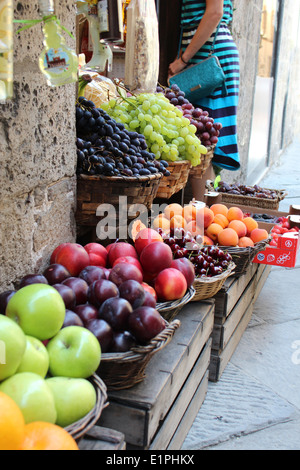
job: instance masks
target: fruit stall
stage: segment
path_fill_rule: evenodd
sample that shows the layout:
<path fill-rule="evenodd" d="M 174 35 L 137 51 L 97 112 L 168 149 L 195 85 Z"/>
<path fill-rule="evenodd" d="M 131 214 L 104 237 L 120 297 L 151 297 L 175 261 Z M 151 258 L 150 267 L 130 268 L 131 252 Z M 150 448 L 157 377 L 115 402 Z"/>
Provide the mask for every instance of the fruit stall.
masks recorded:
<path fill-rule="evenodd" d="M 254 304 L 273 265 L 294 267 L 299 243 L 299 211 L 292 206 L 289 214 L 279 212 L 279 202 L 285 197 L 286 191 L 214 182 L 201 202 L 188 195 L 190 177 L 201 179 L 211 163 L 222 127 L 204 111 L 190 103 L 178 86 L 164 86 L 158 82 L 158 63 L 154 62 L 151 81 L 147 77 L 147 69 L 156 53 L 153 15 L 136 17 L 135 0 L 123 2 L 123 19 L 127 34 L 127 44 L 116 32 L 116 10 L 110 10 L 109 32 L 102 34 L 94 18 L 103 13 L 97 2 L 78 0 L 78 14 L 86 19 L 79 26 L 79 62 L 77 95 L 75 100 L 77 167 L 76 241 L 63 241 L 51 252 L 46 268 L 15 280 L 15 289 L 0 292 L 0 449 L 51 449 L 58 440 L 63 450 L 179 450 L 207 394 L 208 382 L 219 380 L 251 318 Z M 124 65 L 124 75 L 115 76 L 109 65 L 111 60 Z M 93 54 L 83 47 L 87 26 L 92 36 Z M 135 55 L 128 52 L 138 42 Z"/>

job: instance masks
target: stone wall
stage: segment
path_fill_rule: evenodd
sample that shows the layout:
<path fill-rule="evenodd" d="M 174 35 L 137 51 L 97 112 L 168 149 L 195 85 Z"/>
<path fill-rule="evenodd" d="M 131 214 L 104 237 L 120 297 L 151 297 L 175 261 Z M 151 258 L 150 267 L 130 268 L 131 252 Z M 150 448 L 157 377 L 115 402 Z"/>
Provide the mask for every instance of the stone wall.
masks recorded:
<path fill-rule="evenodd" d="M 53 248 L 62 241 L 75 241 L 76 233 L 74 219 L 74 211 L 76 196 L 76 183 L 75 174 L 76 162 L 74 101 L 76 84 L 53 88 L 48 86 L 38 67 L 38 58 L 43 46 L 43 37 L 41 24 L 14 36 L 14 99 L 0 106 L 0 251 L 1 255 L 0 272 L 0 291 L 10 287 L 24 275 L 41 270 L 48 261 Z M 66 0 L 57 3 L 56 14 L 67 28 L 74 32 L 75 26 L 75 1 Z M 14 16 L 17 19 L 32 19 L 39 18 L 37 1 L 16 1 Z M 64 33 L 67 43 L 75 48 L 75 43 Z"/>

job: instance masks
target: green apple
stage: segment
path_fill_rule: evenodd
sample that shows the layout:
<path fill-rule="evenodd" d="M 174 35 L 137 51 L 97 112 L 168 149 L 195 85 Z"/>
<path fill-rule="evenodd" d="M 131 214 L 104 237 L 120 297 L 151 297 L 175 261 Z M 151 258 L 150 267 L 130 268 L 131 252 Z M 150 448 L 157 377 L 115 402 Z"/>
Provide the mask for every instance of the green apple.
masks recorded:
<path fill-rule="evenodd" d="M 42 340 L 46 340 L 52 338 L 62 327 L 64 320 L 66 311 L 64 302 L 58 291 L 52 286 L 44 284 L 31 284 L 20 289 L 12 296 L 7 305 L 6 311 L 6 315 L 15 321 L 19 325 L 26 335 L 32 336 Z"/>
<path fill-rule="evenodd" d="M 38 339 L 34 337 L 26 335 L 26 348 L 22 358 L 19 366 L 16 372 L 32 372 L 37 374 L 44 378 L 45 378 L 49 368 L 49 357 L 48 352 L 46 348 L 42 342 Z"/>
<path fill-rule="evenodd" d="M 42 421 L 55 424 L 57 416 L 53 394 L 45 379 L 37 374 L 29 372 L 21 372 L 14 375 L 3 381 L 0 385 L 0 391 L 10 396 L 17 404 L 20 408 L 23 414 L 26 423 L 37 421 Z"/>
<path fill-rule="evenodd" d="M 58 377 L 53 377 L 45 379 L 51 389 L 54 397 L 57 414 L 56 424 L 63 427 L 68 426 L 76 422 L 88 414 L 94 407 L 96 403 L 96 392 L 94 386 L 86 379 L 80 378 Z"/>
<path fill-rule="evenodd" d="M 101 357 L 101 348 L 98 340 L 93 333 L 84 327 L 76 326 L 68 326 L 59 331 L 57 335 L 48 342 L 47 347 L 50 362 L 49 367 L 50 374 L 53 376 L 59 376 L 77 378 L 88 378 L 96 371 L 100 363 Z"/>
<path fill-rule="evenodd" d="M 20 327 L 12 320 L 4 315 L 0 315 L 0 382 L 15 374 L 15 373 L 19 366 L 26 348 L 26 338 L 24 333 Z"/>

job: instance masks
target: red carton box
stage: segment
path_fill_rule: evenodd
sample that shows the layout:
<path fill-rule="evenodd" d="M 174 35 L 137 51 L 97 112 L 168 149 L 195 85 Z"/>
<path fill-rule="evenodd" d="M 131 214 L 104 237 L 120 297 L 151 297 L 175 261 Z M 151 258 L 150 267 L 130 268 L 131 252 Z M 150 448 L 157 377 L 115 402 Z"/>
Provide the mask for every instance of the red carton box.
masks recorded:
<path fill-rule="evenodd" d="M 253 263 L 257 263 L 278 266 L 287 267 L 291 268 L 295 267 L 296 262 L 297 252 L 299 248 L 299 232 L 287 232 L 278 238 L 278 247 L 267 246 L 265 250 L 260 252 L 256 254 L 255 258 L 253 259 Z"/>

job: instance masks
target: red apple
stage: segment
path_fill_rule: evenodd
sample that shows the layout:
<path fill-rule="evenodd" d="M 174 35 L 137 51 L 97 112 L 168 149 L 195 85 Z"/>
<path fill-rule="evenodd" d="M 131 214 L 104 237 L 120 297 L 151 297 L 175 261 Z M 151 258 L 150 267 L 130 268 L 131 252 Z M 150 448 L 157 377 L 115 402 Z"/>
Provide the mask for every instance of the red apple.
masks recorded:
<path fill-rule="evenodd" d="M 172 268 L 178 269 L 185 277 L 187 282 L 187 287 L 191 287 L 193 285 L 195 278 L 195 268 L 193 264 L 189 259 L 185 258 L 180 258 L 172 261 L 171 265 L 171 269 Z"/>
<path fill-rule="evenodd" d="M 63 243 L 57 246 L 54 250 L 51 255 L 50 262 L 50 264 L 54 264 L 55 263 L 55 259 L 57 255 L 60 250 L 60 249 L 69 244 L 70 244 L 69 242 L 67 243 Z"/>
<path fill-rule="evenodd" d="M 163 270 L 170 267 L 173 259 L 172 248 L 163 242 L 159 241 L 157 242 L 153 242 L 147 245 L 142 251 L 140 255 L 140 262 L 142 266 L 145 271 L 151 274 L 158 273 Z"/>
<path fill-rule="evenodd" d="M 153 242 L 159 242 L 157 241 L 163 242 L 163 238 L 162 237 L 156 230 L 149 228 L 145 228 L 138 232 L 138 233 L 135 240 L 135 248 L 138 254 L 139 255 L 140 255 L 143 249 L 148 245 Z"/>
<path fill-rule="evenodd" d="M 109 276 L 109 280 L 118 286 L 127 280 L 135 280 L 140 283 L 144 282 L 143 281 L 143 275 L 141 271 L 135 266 L 127 263 L 119 263 L 114 266 L 111 271 Z"/>
<path fill-rule="evenodd" d="M 115 260 L 121 257 L 126 256 L 131 256 L 135 258 L 138 258 L 138 256 L 134 246 L 126 242 L 120 242 L 113 244 L 110 249 L 108 255 L 108 259 L 110 266 L 113 266 Z"/>
<path fill-rule="evenodd" d="M 106 267 L 108 255 L 108 253 L 105 247 L 104 247 L 99 243 L 95 243 L 91 242 L 84 246 L 84 248 L 87 252 L 89 256 L 90 260 L 90 265 Z"/>
<path fill-rule="evenodd" d="M 89 256 L 87 252 L 84 247 L 76 243 L 68 243 L 63 246 L 58 251 L 55 257 L 54 263 L 64 265 L 69 272 L 71 276 L 78 276 L 81 271 L 87 266 L 90 265 L 90 261 Z"/>
<path fill-rule="evenodd" d="M 172 268 L 167 268 L 160 272 L 156 278 L 155 283 L 155 288 L 159 301 L 169 301 L 176 300 L 181 298 L 185 295 L 187 288 L 187 282 L 185 277 L 178 269 Z"/>
<path fill-rule="evenodd" d="M 141 270 L 141 273 L 143 270 L 140 262 L 137 258 L 130 256 L 121 256 L 115 260 L 112 267 L 119 263 L 128 263 L 134 265 Z"/>

